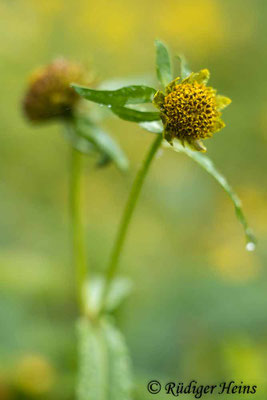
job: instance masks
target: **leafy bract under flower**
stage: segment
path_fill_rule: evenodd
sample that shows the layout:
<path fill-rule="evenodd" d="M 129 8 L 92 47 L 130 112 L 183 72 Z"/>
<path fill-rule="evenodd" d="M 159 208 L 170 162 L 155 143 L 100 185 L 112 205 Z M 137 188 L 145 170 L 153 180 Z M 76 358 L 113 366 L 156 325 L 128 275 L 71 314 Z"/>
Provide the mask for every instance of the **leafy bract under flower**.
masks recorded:
<path fill-rule="evenodd" d="M 209 138 L 216 132 L 223 128 L 225 125 L 221 118 L 221 110 L 231 103 L 231 99 L 216 94 L 216 90 L 211 87 L 206 86 L 210 75 L 208 69 L 204 69 L 197 73 L 192 73 L 186 78 L 181 81 L 178 77 L 166 87 L 165 92 L 159 91 L 155 94 L 153 101 L 154 105 L 160 110 L 160 114 L 164 127 L 164 136 L 167 141 L 171 143 L 175 137 L 180 140 L 184 145 L 184 141 L 197 151 L 204 151 L 206 150 L 201 141 L 203 139 Z"/>

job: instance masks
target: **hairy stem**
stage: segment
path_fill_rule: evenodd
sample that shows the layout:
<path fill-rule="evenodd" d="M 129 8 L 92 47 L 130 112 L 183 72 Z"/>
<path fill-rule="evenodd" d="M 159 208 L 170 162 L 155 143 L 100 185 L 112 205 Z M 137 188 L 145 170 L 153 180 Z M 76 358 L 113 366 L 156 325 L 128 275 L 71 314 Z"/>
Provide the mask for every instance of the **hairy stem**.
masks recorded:
<path fill-rule="evenodd" d="M 84 300 L 83 296 L 84 284 L 86 280 L 87 274 L 86 252 L 85 250 L 84 235 L 82 222 L 81 203 L 81 181 L 82 159 L 82 155 L 76 150 L 72 147 L 71 160 L 71 168 L 70 191 L 70 207 L 72 227 L 73 256 L 76 275 L 77 293 L 78 301 L 81 313 L 84 313 Z"/>
<path fill-rule="evenodd" d="M 127 234 L 128 230 L 133 214 L 135 208 L 145 179 L 152 161 L 159 148 L 162 141 L 162 136 L 158 135 L 152 144 L 152 145 L 142 164 L 142 165 L 137 174 L 134 181 L 126 204 L 119 227 L 114 245 L 111 255 L 106 273 L 106 281 L 103 295 L 103 299 L 102 308 L 104 305 L 106 296 L 108 292 L 111 283 L 117 271 L 118 267 L 119 260 Z"/>

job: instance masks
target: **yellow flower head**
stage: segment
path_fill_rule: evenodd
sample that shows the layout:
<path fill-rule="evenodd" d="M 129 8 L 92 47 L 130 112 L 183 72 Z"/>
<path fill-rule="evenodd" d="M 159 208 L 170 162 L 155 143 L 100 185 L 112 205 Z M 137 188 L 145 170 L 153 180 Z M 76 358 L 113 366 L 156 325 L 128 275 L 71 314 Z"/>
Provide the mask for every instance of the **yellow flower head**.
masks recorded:
<path fill-rule="evenodd" d="M 71 115 L 74 107 L 79 99 L 78 94 L 70 87 L 70 83 L 75 82 L 80 83 L 84 83 L 84 72 L 82 68 L 79 64 L 69 62 L 62 58 L 58 58 L 50 64 L 34 72 L 31 77 L 29 87 L 24 98 L 23 104 L 23 108 L 26 115 L 30 120 L 38 122 L 52 119 L 63 118 Z"/>
<path fill-rule="evenodd" d="M 181 81 L 178 77 L 168 85 L 165 94 L 159 90 L 155 96 L 153 102 L 161 111 L 161 117 L 164 127 L 164 138 L 171 143 L 174 138 L 180 139 L 182 143 L 186 142 L 196 150 L 201 151 L 206 150 L 201 141 L 203 139 L 209 138 L 216 132 L 223 128 L 225 125 L 221 118 L 221 110 L 231 103 L 231 99 L 216 94 L 216 90 L 211 87 L 206 86 L 210 75 L 208 70 L 204 69 L 197 73 L 192 73 L 185 79 Z"/>

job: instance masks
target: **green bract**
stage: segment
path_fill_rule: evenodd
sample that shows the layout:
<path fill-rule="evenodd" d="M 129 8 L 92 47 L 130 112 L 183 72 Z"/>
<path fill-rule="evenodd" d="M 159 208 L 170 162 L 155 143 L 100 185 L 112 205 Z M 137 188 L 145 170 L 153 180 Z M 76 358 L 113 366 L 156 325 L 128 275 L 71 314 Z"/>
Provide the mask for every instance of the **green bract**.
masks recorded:
<path fill-rule="evenodd" d="M 198 152 L 206 150 L 200 139 L 206 139 L 225 126 L 221 118 L 221 110 L 230 104 L 231 100 L 224 96 L 217 95 L 216 90 L 206 86 L 209 78 L 209 71 L 204 69 L 197 73 L 190 72 L 183 56 L 176 57 L 180 64 L 180 77 L 174 78 L 172 72 L 171 61 L 167 47 L 161 41 L 156 40 L 156 69 L 158 79 L 161 85 L 165 87 L 165 92 L 142 85 L 128 86 L 112 91 L 99 91 L 74 84 L 72 86 L 80 95 L 88 100 L 107 106 L 115 114 L 122 119 L 137 123 L 146 130 L 154 134 L 158 134 L 162 136 L 164 146 L 179 152 L 183 152 L 208 172 L 226 190 L 234 204 L 237 217 L 243 225 L 249 250 L 254 247 L 255 240 L 248 225 L 241 207 L 241 202 L 224 177 L 217 170 L 209 158 Z M 161 112 L 152 112 L 137 108 L 139 104 L 153 103 Z M 197 107 L 197 101 L 199 101 L 199 107 Z"/>
<path fill-rule="evenodd" d="M 168 55 L 168 51 L 164 44 L 160 41 L 158 40 L 157 39 L 155 43 L 156 47 L 156 65 L 157 75 L 159 82 L 161 82 L 163 86 L 166 86 L 172 79 L 172 72 L 171 63 L 170 59 Z"/>
<path fill-rule="evenodd" d="M 191 73 L 191 72 L 187 64 L 185 57 L 182 55 L 178 55 L 180 56 L 176 56 L 177 59 L 179 63 L 180 67 L 180 73 L 181 79 L 184 79 L 188 77 Z"/>

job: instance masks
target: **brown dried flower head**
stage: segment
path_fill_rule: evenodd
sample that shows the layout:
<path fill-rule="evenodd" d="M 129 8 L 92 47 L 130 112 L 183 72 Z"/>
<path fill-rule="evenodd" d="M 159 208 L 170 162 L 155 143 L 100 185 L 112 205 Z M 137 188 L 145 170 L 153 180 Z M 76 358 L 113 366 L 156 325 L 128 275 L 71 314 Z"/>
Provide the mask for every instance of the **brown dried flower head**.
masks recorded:
<path fill-rule="evenodd" d="M 38 122 L 54 119 L 63 118 L 67 117 L 71 115 L 76 104 L 79 100 L 78 94 L 70 87 L 70 83 L 74 82 L 79 83 L 84 83 L 84 77 L 85 75 L 82 67 L 77 63 L 70 62 L 62 58 L 58 58 L 48 65 L 35 71 L 31 76 L 29 86 L 23 101 L 23 108 L 26 115 L 31 121 Z"/>

